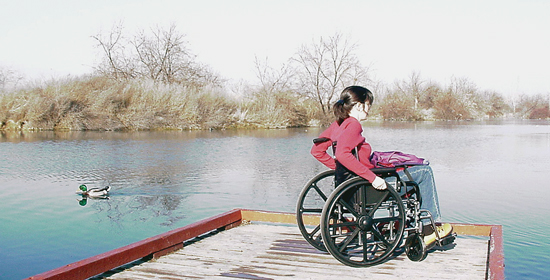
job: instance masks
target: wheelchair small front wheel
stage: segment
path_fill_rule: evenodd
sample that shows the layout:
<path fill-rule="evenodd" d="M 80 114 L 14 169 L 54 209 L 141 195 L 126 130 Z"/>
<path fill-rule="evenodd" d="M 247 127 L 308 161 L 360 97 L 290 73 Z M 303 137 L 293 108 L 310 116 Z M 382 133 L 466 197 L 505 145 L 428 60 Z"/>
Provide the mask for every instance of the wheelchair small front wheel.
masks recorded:
<path fill-rule="evenodd" d="M 320 217 L 323 208 L 328 196 L 335 188 L 334 178 L 335 170 L 328 170 L 317 175 L 308 182 L 306 183 L 299 196 L 297 206 L 297 223 L 301 233 L 308 243 L 317 249 L 322 251 L 326 251 L 325 247 L 322 240 L 320 228 Z"/>
<path fill-rule="evenodd" d="M 423 260 L 426 258 L 427 254 L 427 247 L 421 235 L 417 233 L 411 233 L 407 238 L 405 244 L 405 248 L 407 257 L 412 261 L 418 262 Z"/>
<path fill-rule="evenodd" d="M 360 177 L 356 177 L 341 184 L 329 197 L 321 215 L 321 226 L 322 238 L 328 251 L 340 262 L 349 266 L 362 267 L 374 265 L 382 262 L 393 254 L 400 243 L 404 234 L 405 218 L 405 208 L 399 194 L 391 186 L 382 191 L 374 189 L 370 183 Z"/>

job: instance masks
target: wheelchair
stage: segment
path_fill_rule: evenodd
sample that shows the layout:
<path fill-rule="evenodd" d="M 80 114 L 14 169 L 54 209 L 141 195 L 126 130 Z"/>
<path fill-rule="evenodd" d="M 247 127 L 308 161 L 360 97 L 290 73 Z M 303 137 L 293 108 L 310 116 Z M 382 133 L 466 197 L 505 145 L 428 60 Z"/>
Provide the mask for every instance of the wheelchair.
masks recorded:
<path fill-rule="evenodd" d="M 444 246 L 452 243 L 457 235 L 453 234 L 442 237 L 436 229 L 436 225 L 429 211 L 421 209 L 422 200 L 417 183 L 413 181 L 412 177 L 407 170 L 407 165 L 388 168 L 375 168 L 370 170 L 386 181 L 388 188 L 384 190 L 377 190 L 366 180 L 358 176 L 349 179 L 335 187 L 335 170 L 330 170 L 322 172 L 306 183 L 299 196 L 296 210 L 297 223 L 301 233 L 307 242 L 320 251 L 327 251 L 340 262 L 346 265 L 354 267 L 366 267 L 382 263 L 389 258 L 405 251 L 408 258 L 412 261 L 421 261 L 426 258 L 428 250 L 435 246 Z M 429 220 L 427 224 L 435 233 L 435 240 L 429 244 L 425 244 L 423 220 Z M 398 171 L 404 171 L 406 181 L 399 176 Z"/>

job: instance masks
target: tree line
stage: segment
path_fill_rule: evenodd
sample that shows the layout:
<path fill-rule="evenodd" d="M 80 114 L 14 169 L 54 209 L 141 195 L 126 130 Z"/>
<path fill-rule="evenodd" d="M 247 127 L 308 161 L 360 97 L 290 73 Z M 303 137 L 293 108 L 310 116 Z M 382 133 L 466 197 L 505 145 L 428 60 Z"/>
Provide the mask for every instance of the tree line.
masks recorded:
<path fill-rule="evenodd" d="M 174 24 L 165 29 L 157 27 L 131 34 L 125 33 L 123 26 L 119 23 L 107 32 L 100 32 L 93 37 L 101 54 L 93 73 L 80 77 L 53 80 L 42 84 L 21 86 L 22 78 L 14 72 L 0 67 L 0 125 L 2 129 L 11 130 L 27 129 L 32 130 L 126 130 L 230 128 L 234 127 L 273 128 L 325 125 L 332 121 L 332 104 L 337 100 L 342 89 L 351 84 L 364 85 L 374 92 L 376 100 L 370 114 L 373 119 L 414 121 L 431 120 L 466 120 L 513 117 L 518 118 L 550 118 L 549 95 L 521 95 L 509 100 L 494 91 L 478 89 L 474 83 L 464 78 L 453 78 L 449 84 L 443 85 L 422 78 L 419 72 L 413 72 L 405 79 L 388 84 L 371 79 L 370 69 L 361 63 L 356 53 L 356 44 L 339 33 L 302 45 L 293 56 L 280 66 L 274 66 L 259 58 L 254 61 L 258 84 L 229 84 L 207 65 L 200 63 L 190 50 L 184 34 L 180 33 Z"/>

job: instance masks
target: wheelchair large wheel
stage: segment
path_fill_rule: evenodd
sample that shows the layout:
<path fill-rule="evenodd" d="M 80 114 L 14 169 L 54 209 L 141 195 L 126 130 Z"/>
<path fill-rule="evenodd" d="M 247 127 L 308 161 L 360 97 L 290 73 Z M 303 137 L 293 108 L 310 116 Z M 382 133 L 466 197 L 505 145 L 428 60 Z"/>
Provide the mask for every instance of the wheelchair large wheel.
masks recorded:
<path fill-rule="evenodd" d="M 325 247 L 338 261 L 349 266 L 362 267 L 378 264 L 391 256 L 402 240 L 405 226 L 405 209 L 399 194 L 390 186 L 385 190 L 381 191 L 374 189 L 370 183 L 360 177 L 356 177 L 341 184 L 329 197 L 323 209 L 321 220 L 321 232 Z"/>
<path fill-rule="evenodd" d="M 308 243 L 317 249 L 325 252 L 326 250 L 321 237 L 320 222 L 321 213 L 328 196 L 335 188 L 334 178 L 335 170 L 328 170 L 317 175 L 308 182 L 303 188 L 298 200 L 297 207 L 297 223 L 301 233 Z"/>

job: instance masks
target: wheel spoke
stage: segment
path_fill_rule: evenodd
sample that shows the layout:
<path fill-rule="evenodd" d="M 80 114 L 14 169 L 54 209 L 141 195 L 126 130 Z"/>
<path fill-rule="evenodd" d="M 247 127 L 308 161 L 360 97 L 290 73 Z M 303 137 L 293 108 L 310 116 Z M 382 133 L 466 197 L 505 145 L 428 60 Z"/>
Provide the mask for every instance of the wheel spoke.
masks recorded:
<path fill-rule="evenodd" d="M 375 218 L 373 220 L 373 224 L 386 223 L 393 222 L 391 221 L 395 222 L 400 220 L 400 217 L 396 216 L 398 217 L 393 216 L 395 217 L 391 217 Z"/>
<path fill-rule="evenodd" d="M 322 213 L 322 208 L 304 208 L 300 209 L 301 212 L 304 213 Z"/>
<path fill-rule="evenodd" d="M 308 235 L 312 240 L 314 236 L 320 229 L 320 225 L 317 225 Z"/>
<path fill-rule="evenodd" d="M 354 208 L 347 203 L 344 199 L 340 198 L 338 201 L 338 203 L 339 203 L 346 209 L 356 218 L 357 218 L 361 215 L 360 214 L 356 212 Z"/>
<path fill-rule="evenodd" d="M 391 245 L 388 241 L 380 232 L 377 227 L 371 227 L 372 231 L 373 234 L 388 247 L 392 246 Z"/>
<path fill-rule="evenodd" d="M 361 214 L 367 215 L 366 201 L 367 203 L 367 185 L 363 185 L 361 189 Z"/>
<path fill-rule="evenodd" d="M 377 212 L 375 211 L 378 210 L 382 203 L 385 202 L 389 194 L 389 192 L 387 191 L 385 191 L 384 195 L 372 208 L 370 212 L 371 213 Z"/>
<path fill-rule="evenodd" d="M 359 228 L 356 228 L 352 233 L 352 234 L 346 237 L 343 241 L 339 243 L 339 250 L 340 252 L 344 252 L 348 245 L 356 238 L 360 231 Z"/>
<path fill-rule="evenodd" d="M 313 183 L 311 187 L 315 189 L 318 194 L 320 195 L 323 200 L 324 201 L 328 200 L 327 199 L 326 195 L 323 192 L 317 185 L 316 183 Z"/>
<path fill-rule="evenodd" d="M 369 249 L 369 245 L 367 241 L 367 236 L 366 232 L 362 232 L 364 233 L 361 236 L 361 237 L 363 245 L 363 249 L 362 247 L 363 253 L 363 262 L 367 262 L 369 259 L 369 253 L 370 255 Z M 371 250 L 374 252 L 376 252 L 376 250 Z M 374 246 L 376 246 L 375 244 Z"/>

